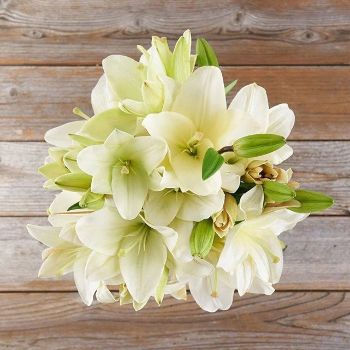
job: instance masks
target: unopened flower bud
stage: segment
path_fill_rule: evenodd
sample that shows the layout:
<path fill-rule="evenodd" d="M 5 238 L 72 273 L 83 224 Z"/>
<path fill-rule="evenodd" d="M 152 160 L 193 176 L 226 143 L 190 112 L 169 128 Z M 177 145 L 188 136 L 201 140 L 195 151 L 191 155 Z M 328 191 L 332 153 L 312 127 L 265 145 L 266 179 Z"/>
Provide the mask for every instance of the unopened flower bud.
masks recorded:
<path fill-rule="evenodd" d="M 225 198 L 224 205 L 221 211 L 216 214 L 213 218 L 213 224 L 215 232 L 220 236 L 218 237 L 224 237 L 227 233 L 230 228 L 234 226 L 235 221 L 237 217 L 238 208 L 237 203 L 234 197 L 230 194 L 226 193 Z"/>
<path fill-rule="evenodd" d="M 250 183 L 261 184 L 265 181 L 275 181 L 283 183 L 288 183 L 291 177 L 291 171 L 282 169 L 274 166 L 267 161 L 258 160 L 254 160 L 247 165 L 246 171 L 243 177 L 243 181 Z"/>

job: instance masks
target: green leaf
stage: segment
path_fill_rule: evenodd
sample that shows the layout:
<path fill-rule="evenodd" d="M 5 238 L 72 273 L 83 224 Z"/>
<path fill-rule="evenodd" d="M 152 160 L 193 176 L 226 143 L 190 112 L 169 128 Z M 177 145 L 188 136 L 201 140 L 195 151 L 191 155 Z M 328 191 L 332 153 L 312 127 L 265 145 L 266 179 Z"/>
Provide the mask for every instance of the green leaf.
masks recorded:
<path fill-rule="evenodd" d="M 301 205 L 302 206 L 288 209 L 298 213 L 309 213 L 316 212 L 327 209 L 332 206 L 334 202 L 333 198 L 322 193 L 318 192 L 303 190 L 296 190 L 296 195 L 295 199 L 300 202 Z"/>
<path fill-rule="evenodd" d="M 84 209 L 80 206 L 79 202 L 76 203 L 70 206 L 67 210 L 68 211 L 79 209 Z"/>
<path fill-rule="evenodd" d="M 213 228 L 213 223 L 211 218 L 210 218 L 197 223 L 196 223 L 192 231 L 190 238 L 190 244 L 191 254 L 198 257 L 205 258 L 208 254 L 212 247 L 215 235 L 215 232 Z"/>
<path fill-rule="evenodd" d="M 237 84 L 238 80 L 237 79 L 233 81 L 230 84 L 225 87 L 225 94 L 228 95 L 235 86 Z"/>
<path fill-rule="evenodd" d="M 211 148 L 209 148 L 206 152 L 206 153 L 203 160 L 202 169 L 202 179 L 205 180 L 207 179 L 217 172 L 221 167 L 224 162 L 224 160 L 223 156 L 218 153 L 215 149 Z"/>
<path fill-rule="evenodd" d="M 288 185 L 281 183 L 273 181 L 264 181 L 263 183 L 263 187 L 264 193 L 268 200 L 271 200 L 277 202 L 285 202 L 291 199 L 292 199 L 296 196 L 296 192 L 291 188 Z"/>
<path fill-rule="evenodd" d="M 247 158 L 251 158 L 261 156 L 272 152 L 279 149 L 286 144 L 286 140 L 283 136 L 272 134 L 255 134 L 240 138 L 240 139 L 233 143 L 233 147 L 234 151 L 237 156 Z"/>
<path fill-rule="evenodd" d="M 55 179 L 55 184 L 61 188 L 67 190 L 81 192 L 85 191 L 90 188 L 92 177 L 84 173 L 70 173 L 68 174 L 62 175 Z"/>
<path fill-rule="evenodd" d="M 197 66 L 201 67 L 202 66 L 214 66 L 219 67 L 219 64 L 214 50 L 204 38 L 198 38 L 196 44 L 196 50 L 197 58 L 196 62 Z"/>

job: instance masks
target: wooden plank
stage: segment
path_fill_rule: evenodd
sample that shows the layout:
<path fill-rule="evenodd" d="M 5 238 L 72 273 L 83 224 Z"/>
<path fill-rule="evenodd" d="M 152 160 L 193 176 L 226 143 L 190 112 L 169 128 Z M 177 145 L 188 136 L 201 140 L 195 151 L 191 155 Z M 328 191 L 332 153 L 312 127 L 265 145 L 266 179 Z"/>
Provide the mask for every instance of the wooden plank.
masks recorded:
<path fill-rule="evenodd" d="M 200 310 L 190 297 L 187 303 L 168 298 L 160 308 L 153 302 L 137 314 L 130 305 L 121 306 L 111 305 L 84 307 L 76 296 L 69 293 L 28 293 L 0 294 L 0 349 L 84 349 L 88 350 L 104 348 L 110 349 L 116 347 L 124 349 L 215 349 L 248 350 L 262 349 L 289 350 L 348 350 L 350 343 L 349 325 L 350 319 L 350 294 L 345 292 L 278 292 L 271 296 L 250 296 L 236 299 L 229 311 L 210 314 Z"/>
<path fill-rule="evenodd" d="M 5 198 L 0 203 L 0 216 L 30 216 L 45 215 L 48 206 L 54 197 L 54 192 L 42 189 L 44 178 L 37 173 L 37 168 L 43 164 L 47 150 L 47 145 L 40 142 L 0 142 L 0 198 Z M 350 141 L 340 141 L 330 142 L 289 142 L 294 149 L 294 156 L 283 165 L 284 168 L 292 167 L 295 172 L 295 180 L 301 182 L 304 188 L 308 188 L 325 192 L 334 197 L 336 202 L 332 208 L 322 213 L 322 215 L 348 215 L 350 206 L 350 171 L 349 167 L 350 161 Z"/>
<path fill-rule="evenodd" d="M 35 1 L 7 0 L 1 2 L 0 13 L 0 44 L 2 48 L 0 55 L 0 64 L 62 64 L 67 65 L 76 64 L 93 65 L 100 62 L 103 57 L 112 53 L 121 53 L 133 56 L 137 55 L 136 44 L 149 45 L 151 35 L 167 36 L 171 39 L 176 39 L 187 28 L 192 29 L 193 37 L 205 37 L 210 40 L 217 51 L 222 64 L 252 65 L 291 64 L 350 64 L 349 49 L 350 8 L 347 1 L 337 0 L 328 1 L 308 0 L 279 1 L 269 0 L 263 1 L 223 0 L 218 3 L 207 0 L 158 2 L 149 0 L 124 0 L 116 2 L 112 0 L 92 1 L 62 0 L 58 2 L 33 0 Z"/>
<path fill-rule="evenodd" d="M 294 230 L 282 234 L 281 238 L 288 244 L 284 257 L 284 270 L 281 282 L 275 286 L 278 290 L 326 290 L 330 289 L 335 290 L 350 289 L 350 257 L 348 253 L 350 249 L 350 217 L 311 217 L 301 223 Z M 27 232 L 25 224 L 48 225 L 46 218 L 32 218 L 28 217 L 12 218 L 1 217 L 0 222 L 0 249 L 1 253 L 0 258 L 0 291 L 41 291 L 45 290 L 58 291 L 76 290 L 72 281 L 72 276 L 68 276 L 63 280 L 45 280 L 37 278 L 37 273 L 41 264 L 41 252 L 45 247 L 33 239 Z"/>
<path fill-rule="evenodd" d="M 98 78 L 101 73 L 101 68 L 91 67 L 0 67 L 0 140 L 9 141 L 31 141 L 42 140 L 46 130 L 58 125 L 75 119 L 72 113 L 73 106 L 78 106 L 90 114 L 90 93 Z M 323 140 L 345 140 L 350 138 L 350 113 L 348 108 L 350 101 L 350 69 L 343 67 L 225 67 L 224 76 L 227 83 L 238 77 L 239 81 L 235 91 L 246 84 L 256 81 L 267 89 L 271 106 L 287 101 L 297 116 L 295 127 L 290 138 L 296 140 L 308 140 L 312 139 Z M 227 100 L 232 99 L 232 93 Z"/>

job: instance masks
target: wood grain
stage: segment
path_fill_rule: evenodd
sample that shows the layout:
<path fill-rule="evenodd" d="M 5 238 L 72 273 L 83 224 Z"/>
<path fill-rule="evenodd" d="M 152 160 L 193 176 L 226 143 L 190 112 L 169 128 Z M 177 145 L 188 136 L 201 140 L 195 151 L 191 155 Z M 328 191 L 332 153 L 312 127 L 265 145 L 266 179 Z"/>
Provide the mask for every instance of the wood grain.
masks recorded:
<path fill-rule="evenodd" d="M 0 67 L 0 140 L 9 141 L 31 141 L 42 140 L 44 134 L 48 129 L 77 118 L 71 114 L 73 107 L 78 106 L 90 114 L 90 93 L 101 73 L 101 68 L 91 67 Z M 349 109 L 350 97 L 350 69 L 343 67 L 227 67 L 223 70 L 226 83 L 239 78 L 238 84 L 233 93 L 244 85 L 255 81 L 265 87 L 268 93 L 270 106 L 287 101 L 296 114 L 296 124 L 290 138 L 296 140 L 350 140 L 350 113 Z M 232 99 L 232 93 L 227 100 Z"/>
<path fill-rule="evenodd" d="M 47 145 L 40 142 L 0 142 L 0 198 L 5 198 L 0 203 L 0 216 L 29 216 L 46 215 L 46 211 L 54 196 L 54 192 L 42 189 L 44 178 L 37 173 L 37 168 L 42 165 L 47 153 Z M 335 205 L 321 215 L 348 215 L 350 207 L 350 141 L 330 141 L 328 142 L 289 142 L 294 149 L 294 156 L 283 164 L 284 168 L 292 167 L 295 172 L 295 180 L 301 182 L 303 187 L 321 191 L 327 193 L 335 198 Z"/>
<path fill-rule="evenodd" d="M 160 308 L 153 301 L 143 310 L 135 313 L 130 306 L 109 305 L 88 307 L 82 305 L 76 294 L 62 293 L 32 293 L 0 294 L 0 349 L 57 349 L 64 350 L 78 349 L 93 350 L 102 348 L 111 349 L 117 347 L 123 349 L 215 349 L 248 350 L 262 349 L 291 350 L 348 350 L 350 342 L 349 324 L 350 320 L 350 294 L 345 292 L 297 292 L 281 293 L 277 292 L 271 296 L 248 296 L 235 299 L 232 308 L 228 311 L 211 314 L 201 311 L 191 298 L 185 303 L 168 298 Z"/>
<path fill-rule="evenodd" d="M 324 1 L 314 0 L 267 1 L 223 0 L 215 2 L 209 0 L 185 1 L 124 0 L 120 1 L 106 0 L 97 1 L 89 0 L 83 2 L 78 0 L 42 1 L 1 0 L 0 5 L 0 46 L 0 64 L 7 65 L 30 64 L 43 65 L 94 65 L 100 62 L 102 58 L 112 53 L 120 53 L 135 57 L 137 44 L 149 45 L 151 35 L 168 36 L 172 42 L 186 29 L 191 28 L 194 37 L 206 37 L 216 49 L 221 63 L 226 65 L 335 64 L 350 64 L 350 42 L 349 38 L 350 20 L 350 9 L 347 1 L 341 0 Z"/>
<path fill-rule="evenodd" d="M 350 257 L 348 253 L 350 249 L 350 217 L 310 217 L 296 226 L 292 231 L 281 234 L 281 238 L 288 244 L 284 257 L 284 269 L 281 282 L 275 286 L 277 290 L 350 290 Z M 48 225 L 46 218 L 32 218 L 28 217 L 14 218 L 1 217 L 0 222 L 0 247 L 0 292 L 11 291 L 67 291 L 76 290 L 70 274 L 63 280 L 38 279 L 37 275 L 41 262 L 41 252 L 45 247 L 27 234 L 25 224 Z"/>

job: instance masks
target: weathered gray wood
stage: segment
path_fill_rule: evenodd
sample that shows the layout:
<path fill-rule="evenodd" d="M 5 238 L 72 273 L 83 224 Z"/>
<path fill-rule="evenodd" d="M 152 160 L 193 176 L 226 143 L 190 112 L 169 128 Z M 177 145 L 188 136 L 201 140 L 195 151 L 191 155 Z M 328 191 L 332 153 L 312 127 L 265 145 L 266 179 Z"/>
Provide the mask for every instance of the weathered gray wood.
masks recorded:
<path fill-rule="evenodd" d="M 42 189 L 44 178 L 38 174 L 36 169 L 43 164 L 47 149 L 47 145 L 40 142 L 0 142 L 0 199 L 0 216 L 27 215 L 25 216 L 45 215 L 47 207 L 54 197 L 54 192 Z M 348 215 L 350 206 L 350 171 L 349 167 L 350 161 L 350 142 L 339 142 L 293 142 L 289 143 L 294 147 L 294 156 L 283 165 L 286 169 L 290 165 L 295 171 L 295 180 L 301 182 L 304 187 L 325 192 L 334 197 L 336 201 L 334 207 L 322 213 L 329 215 Z"/>
<path fill-rule="evenodd" d="M 335 290 L 350 289 L 350 257 L 348 253 L 350 249 L 350 217 L 310 217 L 298 225 L 292 231 L 284 233 L 280 237 L 289 245 L 285 252 L 284 269 L 281 282 L 275 286 L 279 290 Z M 30 237 L 25 228 L 26 223 L 41 225 L 47 225 L 47 218 L 32 218 L 28 217 L 14 218 L 1 217 L 0 222 L 0 267 L 0 291 L 60 291 L 75 290 L 71 275 L 63 280 L 45 280 L 37 278 L 37 273 L 41 264 L 41 252 L 45 247 Z"/>
<path fill-rule="evenodd" d="M 91 114 L 90 99 L 91 91 L 101 73 L 101 68 L 91 67 L 0 67 L 0 140 L 9 141 L 31 141 L 42 140 L 45 132 L 50 128 L 75 119 L 72 113 L 73 107 L 78 106 L 87 112 Z M 254 81 L 264 86 L 267 90 L 271 106 L 286 101 L 296 113 L 296 124 L 290 138 L 297 140 L 348 140 L 350 136 L 350 114 L 349 109 L 350 97 L 350 70 L 345 67 L 225 67 L 223 71 L 226 83 L 239 78 L 237 86 L 227 100 L 231 100 L 233 93 L 237 92 L 239 88 Z"/>
<path fill-rule="evenodd" d="M 207 37 L 216 49 L 221 63 L 245 65 L 250 64 L 266 65 L 277 64 L 350 64 L 349 49 L 350 10 L 347 1 L 337 0 L 328 1 L 310 0 L 276 1 L 270 0 L 264 1 L 224 0 L 217 2 L 207 0 L 183 1 L 122 0 L 117 2 L 112 0 L 88 1 L 67 0 L 53 1 L 40 1 L 2 0 L 0 6 L 0 64 L 97 64 L 105 56 L 112 53 L 120 53 L 133 56 L 137 55 L 136 44 L 148 45 L 151 35 L 169 36 L 172 42 L 186 29 L 192 29 L 194 37 Z"/>
<path fill-rule="evenodd" d="M 139 349 L 215 349 L 248 350 L 267 349 L 286 350 L 348 350 L 350 342 L 349 326 L 350 318 L 350 294 L 345 292 L 278 292 L 271 296 L 251 296 L 235 299 L 232 308 L 228 311 L 210 314 L 203 311 L 190 299 L 186 303 L 167 298 L 160 308 L 153 301 L 142 311 L 135 313 L 130 305 L 123 306 L 111 305 L 88 307 L 83 306 L 76 295 L 68 293 L 30 293 L 0 294 L 0 349 L 61 349 L 80 349 L 93 350 L 102 348 Z"/>

